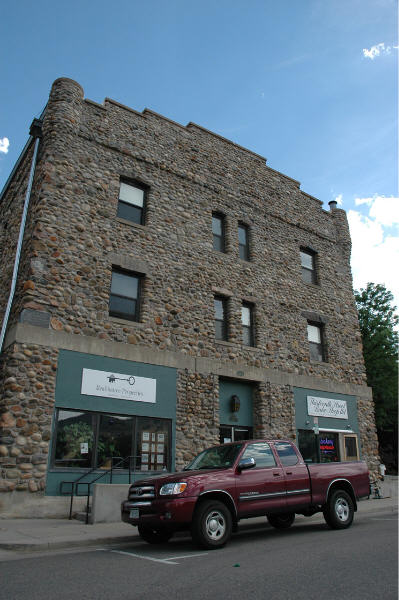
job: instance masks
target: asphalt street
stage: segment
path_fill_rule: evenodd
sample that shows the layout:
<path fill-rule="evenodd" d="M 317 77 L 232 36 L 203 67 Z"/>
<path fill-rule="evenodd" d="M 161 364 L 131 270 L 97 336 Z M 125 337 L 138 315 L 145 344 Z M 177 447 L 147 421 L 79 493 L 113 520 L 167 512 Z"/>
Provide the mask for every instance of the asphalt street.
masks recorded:
<path fill-rule="evenodd" d="M 38 555 L 17 555 L 0 563 L 1 580 L 0 600 L 41 600 L 45 598 L 91 600 L 146 600 L 180 598 L 188 597 L 192 600 L 208 598 L 228 598 L 232 600 L 249 597 L 254 600 L 269 598 L 275 600 L 292 599 L 301 600 L 350 598 L 354 600 L 363 600 L 380 598 L 396 600 L 398 596 L 397 581 L 397 515 L 387 511 L 362 515 L 357 514 L 352 528 L 341 531 L 329 530 L 321 518 L 303 519 L 286 531 L 277 531 L 266 524 L 262 526 L 246 527 L 235 534 L 226 547 L 215 551 L 201 551 L 194 547 L 189 538 L 179 536 L 161 546 L 151 546 L 138 540 L 131 544 L 91 549 L 62 551 Z"/>

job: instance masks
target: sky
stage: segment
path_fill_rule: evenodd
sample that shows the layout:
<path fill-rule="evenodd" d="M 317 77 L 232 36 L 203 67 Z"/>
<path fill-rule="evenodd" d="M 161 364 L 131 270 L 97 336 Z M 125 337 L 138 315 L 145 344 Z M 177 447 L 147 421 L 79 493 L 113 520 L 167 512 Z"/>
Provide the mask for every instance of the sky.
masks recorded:
<path fill-rule="evenodd" d="M 81 83 L 86 97 L 101 104 L 106 96 L 139 111 L 150 109 L 184 125 L 192 121 L 267 158 L 267 165 L 301 182 L 301 189 L 321 200 L 326 211 L 332 199 L 347 212 L 352 238 L 352 268 L 355 290 L 366 286 L 368 281 L 385 285 L 394 295 L 394 304 L 399 305 L 398 93 L 398 0 L 155 0 L 67 0 L 16 0 L 2 4 L 0 28 L 0 185 L 2 189 L 28 137 L 30 122 L 39 116 L 46 103 L 52 82 L 59 77 L 69 77 Z"/>

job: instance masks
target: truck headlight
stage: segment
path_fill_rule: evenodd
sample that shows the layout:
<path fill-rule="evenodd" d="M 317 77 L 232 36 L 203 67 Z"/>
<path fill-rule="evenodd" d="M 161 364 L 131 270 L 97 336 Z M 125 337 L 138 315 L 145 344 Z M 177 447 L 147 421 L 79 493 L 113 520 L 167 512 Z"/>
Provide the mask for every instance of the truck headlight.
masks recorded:
<path fill-rule="evenodd" d="M 175 495 L 180 494 L 186 490 L 187 484 L 186 482 L 179 482 L 177 483 L 170 483 L 163 485 L 160 489 L 159 494 L 162 495 Z"/>

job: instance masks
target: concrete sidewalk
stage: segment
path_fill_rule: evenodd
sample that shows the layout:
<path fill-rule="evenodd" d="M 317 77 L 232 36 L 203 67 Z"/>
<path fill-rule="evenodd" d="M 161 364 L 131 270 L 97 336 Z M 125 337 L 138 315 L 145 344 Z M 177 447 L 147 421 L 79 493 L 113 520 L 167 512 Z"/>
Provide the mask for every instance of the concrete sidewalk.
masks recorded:
<path fill-rule="evenodd" d="M 87 525 L 79 521 L 64 519 L 0 519 L 0 549 L 23 552 L 27 552 L 53 550 L 65 548 L 98 546 L 130 543 L 139 539 L 136 527 L 121 522 L 115 523 L 100 523 L 93 525 Z M 398 505 L 397 497 L 363 500 L 358 503 L 358 516 L 367 513 L 397 513 Z M 255 519 L 248 519 L 240 522 L 239 529 L 258 524 L 265 524 L 265 517 L 260 517 Z M 323 516 L 318 514 L 310 518 L 309 522 L 323 521 Z M 306 517 L 297 517 L 298 521 Z"/>

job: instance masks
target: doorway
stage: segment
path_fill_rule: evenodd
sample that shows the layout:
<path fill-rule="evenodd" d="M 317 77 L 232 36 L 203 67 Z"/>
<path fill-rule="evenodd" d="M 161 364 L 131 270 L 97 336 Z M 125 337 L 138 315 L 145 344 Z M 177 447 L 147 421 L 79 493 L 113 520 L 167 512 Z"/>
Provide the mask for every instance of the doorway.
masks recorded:
<path fill-rule="evenodd" d="M 220 425 L 220 444 L 231 442 L 252 439 L 252 427 L 238 426 L 224 425 Z"/>

